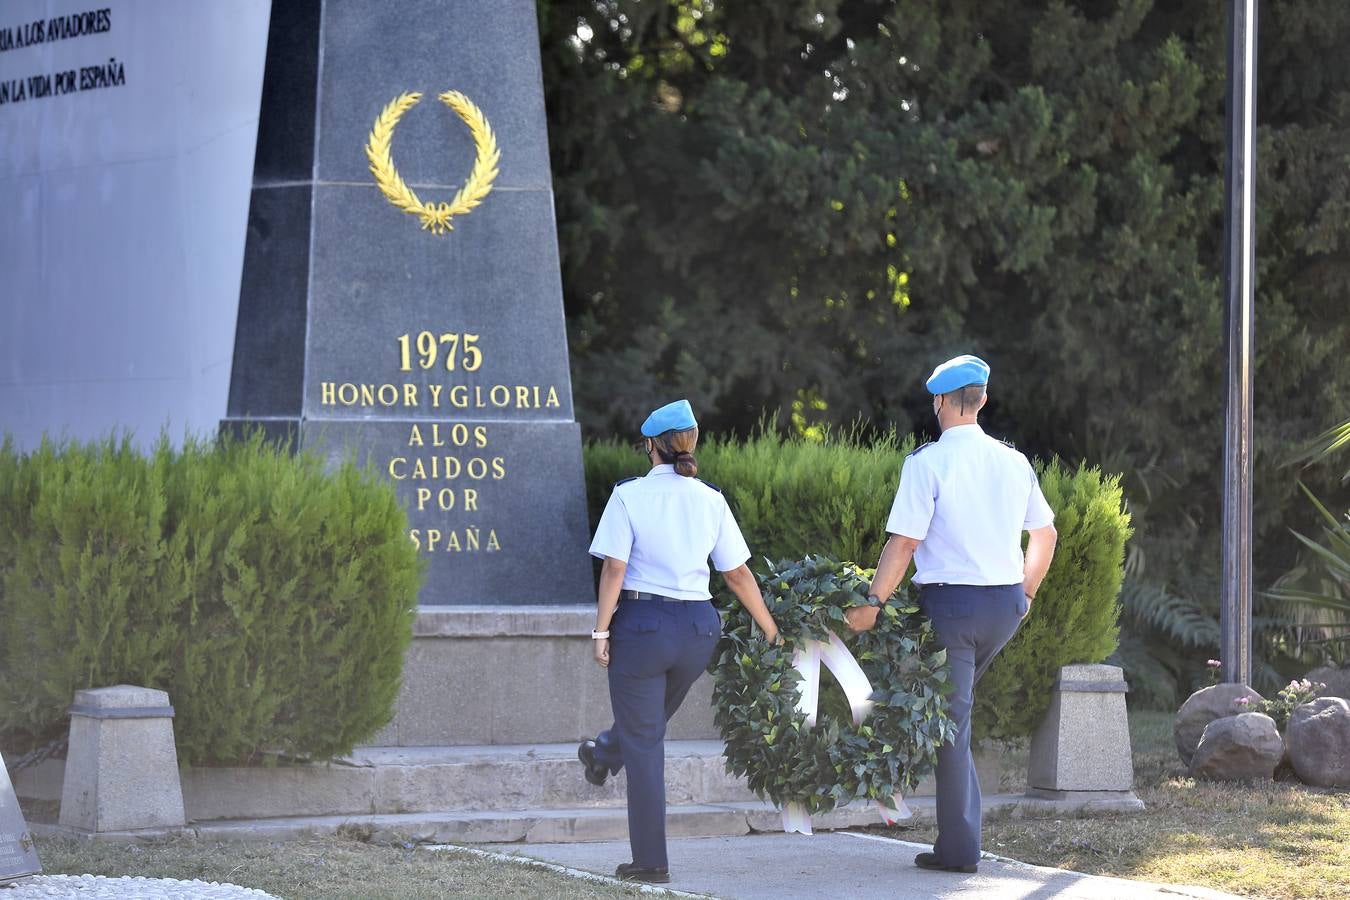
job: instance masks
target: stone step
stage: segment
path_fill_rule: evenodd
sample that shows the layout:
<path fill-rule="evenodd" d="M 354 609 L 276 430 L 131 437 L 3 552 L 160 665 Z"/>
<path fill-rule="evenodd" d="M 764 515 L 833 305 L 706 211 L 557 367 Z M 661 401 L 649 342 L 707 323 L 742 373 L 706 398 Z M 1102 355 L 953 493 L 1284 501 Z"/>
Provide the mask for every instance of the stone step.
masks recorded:
<path fill-rule="evenodd" d="M 377 843 L 545 843 L 624 840 L 628 837 L 626 808 L 621 806 L 516 810 L 456 811 L 375 815 L 300 817 L 229 820 L 195 823 L 191 826 L 201 838 L 216 840 L 274 840 L 297 839 L 340 831 L 367 836 Z M 770 803 L 755 801 L 714 804 L 683 804 L 667 807 L 667 837 L 735 836 L 758 832 L 782 832 L 781 815 Z M 854 805 L 813 817 L 813 828 L 830 830 L 881 824 L 881 819 L 874 805 Z M 918 798 L 911 803 L 915 821 L 932 821 L 933 815 L 932 799 Z"/>
<path fill-rule="evenodd" d="M 360 747 L 351 756 L 330 764 L 241 769 L 195 768 L 183 771 L 183 794 L 189 820 L 286 818 L 301 816 L 383 815 L 434 812 L 624 807 L 626 780 L 622 772 L 600 788 L 585 782 L 574 743 L 497 746 L 405 747 Z M 726 774 L 720 741 L 667 741 L 666 794 L 671 805 L 751 801 L 756 799 L 741 780 Z"/>
<path fill-rule="evenodd" d="M 381 843 L 550 843 L 628 839 L 626 807 L 525 810 L 461 811 L 355 816 L 302 817 L 204 822 L 189 826 L 201 837 L 213 839 L 279 840 L 295 839 L 347 830 Z M 783 831 L 781 812 L 768 802 L 755 800 L 712 804 L 681 804 L 667 807 L 667 837 L 730 836 Z M 1129 792 L 1089 792 L 1086 796 L 1052 799 L 1013 794 L 985 795 L 981 801 L 986 821 L 1026 818 L 1074 818 L 1128 815 L 1144 812 L 1144 804 Z M 865 827 L 883 824 L 876 803 L 857 803 L 812 817 L 812 829 L 822 831 Z M 907 825 L 930 825 L 935 822 L 935 797 L 911 797 L 905 801 L 913 816 L 903 821 Z"/>
<path fill-rule="evenodd" d="M 341 832 L 380 843 L 548 843 L 627 840 L 626 808 L 622 806 L 505 810 L 461 810 L 408 813 L 299 816 L 217 820 L 189 823 L 188 831 L 208 840 L 297 840 Z M 669 837 L 707 837 L 782 832 L 781 813 L 768 802 L 756 801 L 670 805 L 667 810 L 667 832 Z M 1008 794 L 985 795 L 982 802 L 986 822 L 1014 818 L 1068 818 L 1141 813 L 1144 805 L 1128 791 L 1050 799 Z M 812 827 L 818 831 L 865 827 L 882 823 L 876 804 L 856 804 L 812 817 Z M 172 829 L 144 829 L 135 831 L 100 833 L 94 839 L 117 842 L 155 841 L 181 833 Z M 935 800 L 931 797 L 911 797 L 906 801 L 913 815 L 905 824 L 928 825 L 935 820 Z M 30 829 L 36 836 L 88 837 L 57 825 L 29 822 Z"/>
<path fill-rule="evenodd" d="M 462 810 L 477 811 L 624 807 L 627 781 L 623 772 L 598 788 L 585 782 L 573 743 L 427 747 L 363 747 L 341 761 L 325 764 L 245 768 L 190 768 L 182 771 L 182 789 L 188 820 L 196 821 L 317 816 L 391 815 Z M 673 805 L 699 805 L 757 801 L 743 780 L 726 774 L 721 742 L 705 740 L 666 741 L 667 800 Z M 61 800 L 63 761 L 50 761 L 20 773 L 14 784 L 21 797 L 57 801 Z M 986 795 L 1000 792 L 998 758 L 977 753 L 977 768 Z M 913 796 L 931 796 L 933 784 L 930 778 L 917 787 Z"/>

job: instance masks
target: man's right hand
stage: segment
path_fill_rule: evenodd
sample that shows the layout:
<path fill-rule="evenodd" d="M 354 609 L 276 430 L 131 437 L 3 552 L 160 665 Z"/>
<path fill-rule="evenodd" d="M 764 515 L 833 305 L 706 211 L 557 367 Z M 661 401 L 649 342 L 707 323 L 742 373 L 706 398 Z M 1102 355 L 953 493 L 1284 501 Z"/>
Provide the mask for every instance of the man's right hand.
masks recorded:
<path fill-rule="evenodd" d="M 847 625 L 853 632 L 860 632 L 872 629 L 875 625 L 880 608 L 876 606 L 856 606 L 846 609 L 844 613 Z"/>

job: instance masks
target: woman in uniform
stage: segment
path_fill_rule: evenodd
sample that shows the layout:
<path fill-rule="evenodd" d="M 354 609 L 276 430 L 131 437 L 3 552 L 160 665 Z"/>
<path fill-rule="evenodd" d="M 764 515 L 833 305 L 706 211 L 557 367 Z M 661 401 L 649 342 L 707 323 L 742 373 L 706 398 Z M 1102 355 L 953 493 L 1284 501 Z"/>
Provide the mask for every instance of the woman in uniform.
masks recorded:
<path fill-rule="evenodd" d="M 617 483 L 597 527 L 590 553 L 603 560 L 593 641 L 595 661 L 607 669 L 614 727 L 581 744 L 578 751 L 588 782 L 598 785 L 625 766 L 628 772 L 628 818 L 633 861 L 619 865 L 615 875 L 627 880 L 661 883 L 670 881 L 665 838 L 664 736 L 666 723 L 710 661 L 721 632 L 721 619 L 709 600 L 709 557 L 769 641 L 778 641 L 778 629 L 761 596 L 756 580 L 745 563 L 751 555 L 724 497 L 718 488 L 694 477 L 699 469 L 693 452 L 699 435 L 690 403 L 683 399 L 655 410 L 642 425 L 643 445 L 653 465 L 648 474 Z"/>

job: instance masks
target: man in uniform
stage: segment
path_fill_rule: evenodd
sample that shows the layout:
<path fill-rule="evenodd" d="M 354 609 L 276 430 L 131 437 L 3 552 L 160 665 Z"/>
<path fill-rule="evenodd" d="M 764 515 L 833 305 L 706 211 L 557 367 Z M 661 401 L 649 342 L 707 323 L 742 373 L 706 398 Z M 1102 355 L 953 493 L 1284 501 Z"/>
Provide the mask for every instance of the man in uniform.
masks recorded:
<path fill-rule="evenodd" d="M 976 420 L 987 399 L 988 364 L 967 354 L 938 365 L 926 383 L 941 430 L 940 440 L 920 446 L 907 458 L 887 525 L 889 536 L 873 578 L 869 600 L 878 604 L 889 598 L 914 560 L 922 610 L 932 619 L 938 641 L 947 648 L 953 683 L 949 711 L 958 729 L 953 741 L 940 747 L 936 774 L 938 835 L 932 853 L 919 853 L 915 863 L 922 868 L 973 873 L 980 857 L 981 797 L 970 749 L 973 687 L 1026 616 L 1052 558 L 1057 537 L 1051 512 L 1028 459 L 1010 446 L 986 435 Z M 845 611 L 850 627 L 859 632 L 875 625 L 879 606 L 858 606 Z M 1023 530 L 1031 533 L 1025 559 L 1020 542 Z"/>

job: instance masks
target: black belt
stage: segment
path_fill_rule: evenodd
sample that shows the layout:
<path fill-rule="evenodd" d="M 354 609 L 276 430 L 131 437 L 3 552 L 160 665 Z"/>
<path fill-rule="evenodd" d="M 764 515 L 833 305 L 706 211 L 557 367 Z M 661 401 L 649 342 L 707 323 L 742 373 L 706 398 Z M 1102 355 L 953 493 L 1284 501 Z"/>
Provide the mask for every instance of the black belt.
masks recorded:
<path fill-rule="evenodd" d="M 705 602 L 703 601 L 688 601 L 681 599 L 653 593 L 625 589 L 620 591 L 619 596 L 620 600 L 651 600 L 667 602 Z"/>

